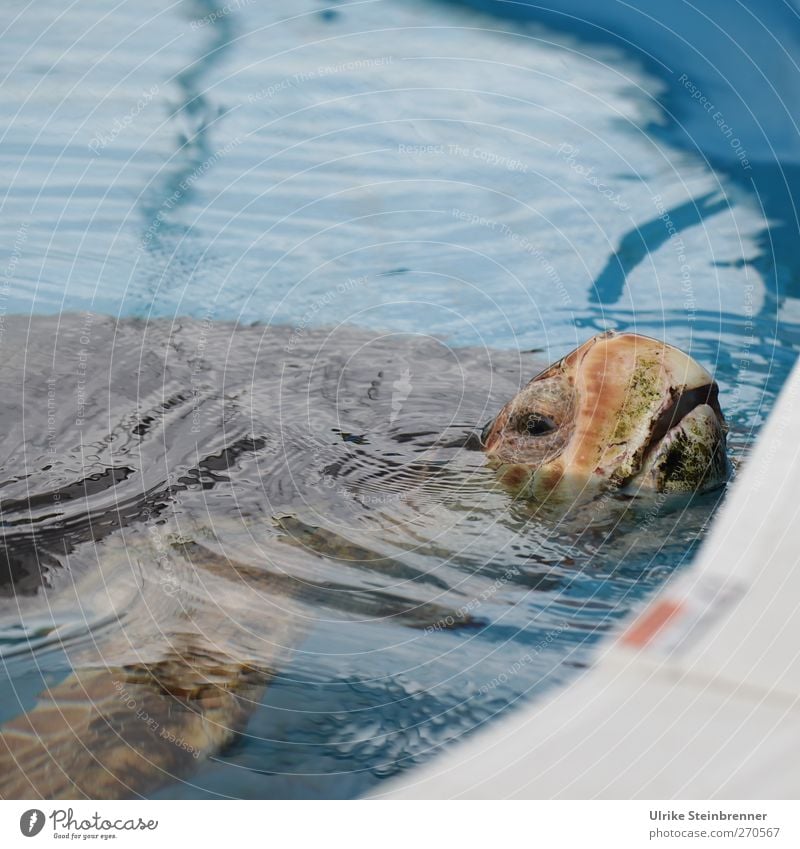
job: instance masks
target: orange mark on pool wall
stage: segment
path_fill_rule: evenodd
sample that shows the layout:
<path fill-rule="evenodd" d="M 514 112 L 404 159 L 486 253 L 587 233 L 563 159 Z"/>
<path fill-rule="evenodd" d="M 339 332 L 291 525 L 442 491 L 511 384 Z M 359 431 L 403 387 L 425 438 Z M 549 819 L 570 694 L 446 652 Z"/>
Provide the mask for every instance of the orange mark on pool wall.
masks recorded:
<path fill-rule="evenodd" d="M 683 607 L 681 602 L 666 599 L 656 602 L 642 614 L 622 636 L 621 642 L 627 645 L 640 648 L 648 645 L 657 634 L 661 631 L 673 620 Z"/>

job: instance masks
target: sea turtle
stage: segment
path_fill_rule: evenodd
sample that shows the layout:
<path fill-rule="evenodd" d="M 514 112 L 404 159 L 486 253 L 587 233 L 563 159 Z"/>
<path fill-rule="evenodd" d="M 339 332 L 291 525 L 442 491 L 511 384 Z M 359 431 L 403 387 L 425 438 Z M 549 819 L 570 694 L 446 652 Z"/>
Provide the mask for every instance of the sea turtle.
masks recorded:
<path fill-rule="evenodd" d="M 446 583 L 360 535 L 358 523 L 325 522 L 325 516 L 352 508 L 379 510 L 382 524 L 413 516 L 423 502 L 471 479 L 452 473 L 451 451 L 474 448 L 486 453 L 489 463 L 475 463 L 474 487 L 489 488 L 496 475 L 499 497 L 568 504 L 603 487 L 687 492 L 720 484 L 727 471 L 724 423 L 712 377 L 688 356 L 660 342 L 631 334 L 600 334 L 545 370 L 516 394 L 511 356 L 502 368 L 432 342 L 349 331 L 336 337 L 302 328 L 238 327 L 209 321 L 117 322 L 88 314 L 8 324 L 2 344 L 4 406 L 0 414 L 0 505 L 4 557 L 0 564 L 1 647 L 7 664 L 32 656 L 44 675 L 68 658 L 72 671 L 35 698 L 14 691 L 0 730 L 0 795 L 4 798 L 114 798 L 145 794 L 190 772 L 198 762 L 223 748 L 243 729 L 260 693 L 301 640 L 315 609 L 366 619 L 389 617 L 413 627 L 470 627 L 469 606 L 454 608 Z M 394 447 L 413 442 L 414 461 L 400 463 L 397 451 L 370 454 L 378 408 Z M 398 422 L 411 387 L 408 358 L 424 362 L 428 372 L 411 420 Z M 441 411 L 466 396 L 468 421 L 441 420 Z M 513 395 L 481 433 L 482 411 Z M 366 588 L 351 576 L 368 575 Z"/>

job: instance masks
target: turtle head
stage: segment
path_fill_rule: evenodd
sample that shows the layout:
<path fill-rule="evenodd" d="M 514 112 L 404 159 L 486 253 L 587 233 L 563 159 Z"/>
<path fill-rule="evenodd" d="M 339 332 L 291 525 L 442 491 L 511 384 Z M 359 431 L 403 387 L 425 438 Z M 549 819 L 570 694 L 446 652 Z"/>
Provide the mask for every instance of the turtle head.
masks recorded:
<path fill-rule="evenodd" d="M 532 379 L 483 430 L 481 443 L 504 484 L 522 495 L 542 499 L 558 492 L 572 497 L 605 485 L 662 492 L 694 492 L 716 488 L 726 480 L 729 470 L 726 448 L 726 426 L 718 401 L 718 387 L 710 374 L 691 357 L 665 343 L 637 334 L 608 332 L 594 337 Z"/>

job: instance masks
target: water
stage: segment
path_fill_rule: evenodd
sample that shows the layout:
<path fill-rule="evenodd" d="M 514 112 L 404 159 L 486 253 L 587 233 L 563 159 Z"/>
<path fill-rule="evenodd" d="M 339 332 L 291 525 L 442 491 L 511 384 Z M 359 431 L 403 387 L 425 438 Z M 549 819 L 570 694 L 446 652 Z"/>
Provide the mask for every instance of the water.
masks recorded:
<path fill-rule="evenodd" d="M 2 241 L 5 250 L 0 329 L 5 387 L 2 499 L 7 559 L 18 589 L 2 605 L 3 721 L 33 707 L 42 684 L 62 681 L 69 670 L 163 665 L 167 646 L 237 658 L 271 672 L 246 683 L 239 741 L 149 796 L 356 796 L 515 705 L 573 679 L 620 620 L 692 557 L 721 493 L 684 503 L 627 505 L 610 498 L 565 517 L 536 515 L 508 499 L 464 442 L 535 370 L 603 328 L 634 329 L 678 344 L 716 373 L 736 461 L 742 463 L 795 358 L 798 344 L 792 221 L 779 177 L 793 173 L 783 125 L 760 129 L 776 142 L 773 162 L 743 128 L 752 168 L 698 115 L 675 61 L 665 73 L 654 33 L 650 55 L 556 19 L 505 18 L 451 4 L 405 2 L 239 5 L 126 3 L 116 9 L 15 4 L 3 38 Z M 743 108 L 725 100 L 708 68 L 687 66 L 688 77 L 734 120 Z M 215 568 L 229 559 L 246 576 L 243 587 Z M 48 407 L 48 379 L 56 375 L 57 413 Z M 111 715 L 131 719 L 120 698 L 111 697 Z M 186 563 L 199 560 L 200 590 Z"/>

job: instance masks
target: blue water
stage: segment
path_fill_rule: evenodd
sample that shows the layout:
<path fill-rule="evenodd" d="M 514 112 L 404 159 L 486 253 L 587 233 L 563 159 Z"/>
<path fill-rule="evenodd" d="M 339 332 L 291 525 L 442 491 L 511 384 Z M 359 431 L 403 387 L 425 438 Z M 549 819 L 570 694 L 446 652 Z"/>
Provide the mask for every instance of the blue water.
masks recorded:
<path fill-rule="evenodd" d="M 348 323 L 364 328 L 432 335 L 456 346 L 539 351 L 550 361 L 601 328 L 634 329 L 680 346 L 716 373 L 736 461 L 742 463 L 800 349 L 800 258 L 796 209 L 800 27 L 793 4 L 776 2 L 681 4 L 558 1 L 548 9 L 528 3 L 376 0 L 327 6 L 316 2 L 232 3 L 84 2 L 72 5 L 9 3 L 2 37 L 0 120 L 0 314 L 7 323 L 38 314 L 91 310 L 113 316 L 234 320 L 313 328 Z M 325 679 L 320 657 L 330 633 L 311 635 L 295 676 L 270 689 L 245 741 L 193 783 L 163 790 L 164 795 L 356 795 L 494 715 L 505 705 L 566 681 L 588 661 L 588 645 L 691 557 L 716 498 L 705 503 L 673 547 L 618 561 L 613 545 L 592 550 L 592 566 L 582 574 L 579 595 L 601 606 L 584 633 L 558 634 L 546 665 L 537 664 L 482 706 L 459 715 L 461 679 L 431 703 L 426 672 L 391 678 L 398 662 L 386 651 Z M 528 638 L 496 621 L 485 679 L 509 667 Z M 338 635 L 343 650 L 362 636 L 343 628 Z M 568 581 L 561 601 L 568 606 L 576 582 Z"/>

